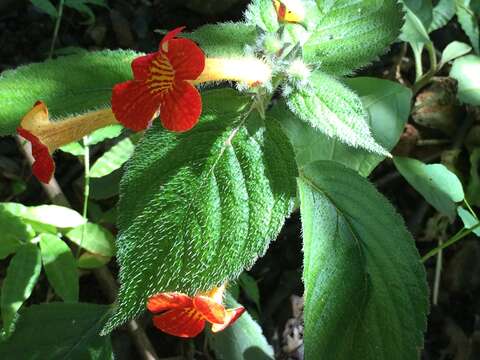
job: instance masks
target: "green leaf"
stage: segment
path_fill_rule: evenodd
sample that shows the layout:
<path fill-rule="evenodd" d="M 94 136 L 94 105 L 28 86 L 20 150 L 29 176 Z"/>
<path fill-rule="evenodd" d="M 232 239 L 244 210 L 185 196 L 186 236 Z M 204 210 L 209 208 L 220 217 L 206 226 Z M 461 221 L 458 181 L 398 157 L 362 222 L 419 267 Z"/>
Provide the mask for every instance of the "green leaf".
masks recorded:
<path fill-rule="evenodd" d="M 130 65 L 131 61 L 140 54 L 130 51 L 119 50 L 115 51 L 107 50 L 98 52 L 90 52 L 57 58 L 58 59 L 22 66 L 16 69 L 3 72 L 0 76 L 0 96 L 2 103 L 0 110 L 0 136 L 14 134 L 21 119 L 32 107 L 36 101 L 40 99 L 46 103 L 52 118 L 57 119 L 105 107 L 110 104 L 112 87 L 117 83 L 133 78 Z"/>
<path fill-rule="evenodd" d="M 462 207 L 458 205 L 457 212 L 459 216 L 462 220 L 466 229 L 471 229 L 475 227 L 476 227 L 473 233 L 479 237 L 480 237 L 480 227 L 478 227 L 479 222 L 478 218 L 474 217 L 471 213 Z"/>
<path fill-rule="evenodd" d="M 24 244 L 17 252 L 10 261 L 5 279 L 3 280 L 0 304 L 3 323 L 3 329 L 7 336 L 13 331 L 17 317 L 17 313 L 25 300 L 29 298 L 36 283 L 41 270 L 41 263 L 40 252 L 37 246 L 32 244 Z"/>
<path fill-rule="evenodd" d="M 30 0 L 31 3 L 36 7 L 47 14 L 53 19 L 57 18 L 58 14 L 57 10 L 53 4 L 48 0 Z"/>
<path fill-rule="evenodd" d="M 18 203 L 4 202 L 6 203 L 0 203 L 0 208 L 6 211 L 15 217 L 19 217 L 22 221 L 28 225 L 37 233 L 41 233 L 46 232 L 55 234 L 57 231 L 56 227 L 49 225 L 44 224 L 36 220 L 35 216 L 32 216 L 30 208 L 22 204 Z M 32 238 L 34 235 L 32 233 Z"/>
<path fill-rule="evenodd" d="M 0 260 L 3 259 L 12 254 L 21 246 L 29 241 L 34 235 L 28 225 L 22 222 L 20 218 L 11 214 L 11 213 L 0 207 L 0 228 L 2 232 L 0 239 Z"/>
<path fill-rule="evenodd" d="M 480 31 L 477 16 L 471 7 L 471 0 L 456 0 L 456 12 L 458 21 L 464 31 L 468 37 L 476 53 L 480 55 Z"/>
<path fill-rule="evenodd" d="M 396 0 L 385 0 L 381 1 L 373 0 L 356 1 L 342 0 L 337 0 L 330 3 L 329 7 L 324 9 L 324 13 L 315 30 L 303 47 L 305 60 L 309 63 L 319 64 L 321 70 L 327 73 L 338 75 L 343 75 L 351 72 L 372 62 L 377 56 L 382 54 L 386 49 L 398 36 L 403 23 L 403 16 L 401 6 Z"/>
<path fill-rule="evenodd" d="M 99 336 L 99 331 L 109 310 L 109 306 L 83 303 L 48 303 L 39 305 L 34 305 L 21 311 L 17 327 L 15 332 L 7 342 L 0 342 L 0 358 L 5 359 L 13 358 L 17 360 L 48 359 L 53 359 L 83 360 L 87 359 L 102 360 L 113 360 L 110 336 Z"/>
<path fill-rule="evenodd" d="M 360 99 L 355 93 L 338 81 L 328 75 L 317 72 L 312 75 L 308 86 L 299 86 L 290 94 L 288 94 L 287 103 L 288 106 L 294 114 L 314 128 L 328 136 L 352 147 L 359 147 L 381 155 L 386 155 L 389 153 L 377 143 L 371 134 L 367 121 L 367 115 Z"/>
<path fill-rule="evenodd" d="M 109 263 L 111 259 L 111 257 L 106 257 L 101 255 L 95 254 L 89 252 L 85 252 L 78 258 L 77 263 L 78 268 L 85 269 L 96 269 L 101 267 Z"/>
<path fill-rule="evenodd" d="M 103 141 L 108 139 L 112 139 L 117 137 L 120 135 L 124 128 L 122 125 L 112 125 L 101 128 L 95 131 L 87 137 L 86 138 L 85 145 L 95 145 Z"/>
<path fill-rule="evenodd" d="M 256 282 L 255 278 L 254 278 L 247 273 L 245 272 L 240 275 L 240 276 L 238 280 L 239 284 L 243 290 L 247 298 L 254 302 L 256 306 L 258 311 L 260 311 L 260 295 L 257 282 Z"/>
<path fill-rule="evenodd" d="M 211 24 L 205 25 L 199 28 L 190 34 L 187 34 L 189 38 L 198 43 L 207 56 L 212 57 L 225 57 L 240 56 L 244 55 L 246 45 L 254 45 L 257 36 L 257 32 L 254 26 L 243 24 L 245 23 L 233 22 L 226 22 L 228 23 Z"/>
<path fill-rule="evenodd" d="M 81 144 L 77 142 L 73 142 L 73 143 L 68 144 L 61 147 L 60 148 L 61 151 L 68 153 L 74 156 L 83 156 L 85 153 L 85 148 Z"/>
<path fill-rule="evenodd" d="M 132 142 L 129 138 L 125 138 L 115 145 L 110 149 L 106 152 L 95 162 L 90 170 L 90 177 L 97 178 L 105 176 L 120 168 L 132 155 L 135 147 Z"/>
<path fill-rule="evenodd" d="M 207 332 L 207 338 L 210 346 L 219 360 L 274 360 L 274 349 L 269 345 L 262 332 L 261 328 L 251 317 L 246 311 L 234 324 L 221 332 L 214 334 Z M 229 308 L 235 308 L 240 306 L 228 293 L 227 298 L 227 303 Z"/>
<path fill-rule="evenodd" d="M 462 102 L 473 105 L 478 106 L 480 105 L 480 57 L 475 55 L 468 55 L 456 60 L 453 64 L 450 74 L 450 76 L 457 80 L 458 84 L 458 97 Z"/>
<path fill-rule="evenodd" d="M 100 178 L 90 178 L 90 198 L 96 200 L 101 200 L 111 198 L 119 194 L 119 185 L 121 177 L 123 174 L 123 168 L 121 168 L 108 175 Z"/>
<path fill-rule="evenodd" d="M 88 224 L 78 226 L 66 233 L 66 237 L 79 246 L 88 251 L 97 254 L 107 257 L 110 257 L 114 255 L 114 239 L 111 233 L 106 229 L 99 225 L 91 223 L 86 223 Z M 85 227 L 85 238 L 82 240 L 84 229 Z"/>
<path fill-rule="evenodd" d="M 368 113 L 369 125 L 376 141 L 386 149 L 390 151 L 398 142 L 410 113 L 410 108 L 412 93 L 408 88 L 395 82 L 374 78 L 361 77 L 347 80 L 347 84 L 360 96 L 364 107 Z M 373 169 L 383 160 L 384 156 L 373 154 L 364 150 L 351 148 L 341 143 L 335 139 L 329 138 L 312 128 L 296 117 L 280 103 L 274 107 L 272 111 L 273 116 L 281 120 L 281 124 L 294 147 L 298 166 L 300 167 L 317 160 L 333 160 L 341 163 L 357 171 L 363 176 L 368 176 Z"/>
<path fill-rule="evenodd" d="M 401 218 L 389 203 L 367 180 L 340 164 L 329 161 L 318 161 L 303 168 L 299 182 L 304 247 L 305 317 L 305 359 L 317 359 L 321 353 L 322 360 L 352 360 L 389 359 L 393 360 L 416 359 L 423 342 L 423 333 L 426 329 L 426 314 L 428 310 L 428 292 L 425 271 L 412 238 L 406 229 Z"/>
<path fill-rule="evenodd" d="M 276 32 L 279 28 L 276 12 L 271 0 L 252 0 L 249 4 L 245 13 L 245 17 L 247 24 L 251 26 L 258 27 L 264 31 L 272 33 Z"/>
<path fill-rule="evenodd" d="M 266 119 L 264 128 L 258 116 L 246 117 L 250 110 L 250 97 L 240 96 L 235 90 L 221 89 L 202 93 L 203 113 L 199 123 L 193 130 L 185 133 L 166 132 L 160 125 L 154 125 L 145 135 L 128 164 L 121 185 L 118 224 L 120 232 L 117 241 L 117 258 L 120 265 L 120 288 L 117 311 L 106 326 L 105 332 L 138 315 L 145 307 L 145 299 L 159 292 L 174 291 L 192 294 L 209 289 L 229 279 L 235 278 L 265 252 L 270 242 L 277 236 L 285 218 L 291 211 L 296 190 L 295 182 L 296 170 L 292 148 L 274 119 Z"/>
<path fill-rule="evenodd" d="M 28 207 L 27 211 L 23 214 L 21 216 L 29 220 L 59 228 L 73 228 L 85 223 L 85 219 L 75 210 L 65 207 L 54 205 L 39 205 L 41 206 Z"/>
<path fill-rule="evenodd" d="M 425 44 L 431 42 L 430 38 L 426 29 L 420 18 L 418 18 L 414 12 L 412 12 L 407 6 L 405 21 L 400 38 L 403 41 L 410 42 L 414 46 L 420 44 Z"/>
<path fill-rule="evenodd" d="M 441 60 L 439 67 L 441 67 L 445 64 L 470 52 L 472 49 L 470 46 L 464 43 L 456 41 L 453 41 L 443 50 Z"/>
<path fill-rule="evenodd" d="M 420 19 L 425 28 L 429 28 L 433 18 L 433 8 L 431 0 L 403 0 L 404 4 Z"/>
<path fill-rule="evenodd" d="M 69 7 L 76 10 L 87 17 L 86 25 L 87 24 L 93 24 L 95 20 L 95 15 L 88 5 L 89 4 L 99 5 L 106 6 L 105 1 L 85 0 L 65 0 L 65 6 Z"/>
<path fill-rule="evenodd" d="M 442 164 L 425 164 L 418 160 L 404 157 L 395 157 L 394 162 L 397 169 L 403 177 L 407 180 L 409 184 L 417 190 L 425 199 L 429 203 L 438 211 L 448 216 L 453 221 L 456 215 L 456 203 L 464 200 L 464 193 L 462 185 L 458 177 Z"/>
<path fill-rule="evenodd" d="M 470 157 L 470 178 L 467 187 L 467 198 L 470 203 L 480 208 L 480 148 L 476 148 L 471 152 Z"/>
<path fill-rule="evenodd" d="M 433 9 L 433 14 L 432 21 L 428 29 L 429 33 L 430 32 L 437 30 L 446 25 L 454 16 L 456 11 L 455 0 L 439 0 L 437 4 Z"/>
<path fill-rule="evenodd" d="M 54 235 L 50 234 L 40 234 L 40 246 L 43 265 L 49 282 L 56 294 L 66 302 L 74 302 L 78 301 L 79 291 L 79 282 L 75 259 L 69 247 L 61 239 Z"/>

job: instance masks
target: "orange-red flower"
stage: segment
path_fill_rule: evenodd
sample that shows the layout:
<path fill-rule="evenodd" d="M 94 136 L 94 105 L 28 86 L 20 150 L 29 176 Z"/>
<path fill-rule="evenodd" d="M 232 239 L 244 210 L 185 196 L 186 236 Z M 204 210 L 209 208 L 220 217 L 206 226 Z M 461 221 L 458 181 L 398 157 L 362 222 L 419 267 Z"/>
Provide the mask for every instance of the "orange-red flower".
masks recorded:
<path fill-rule="evenodd" d="M 31 123 L 34 122 L 40 122 L 48 121 L 48 111 L 45 105 L 41 102 L 37 101 L 32 109 L 24 118 L 20 127 L 17 128 L 17 133 L 31 143 L 32 149 L 32 155 L 34 159 L 34 162 L 32 166 L 32 173 L 42 182 L 49 183 L 55 171 L 55 164 L 51 156 L 51 152 L 47 146 L 35 135 L 33 134 L 31 130 L 27 130 L 28 126 L 25 126 L 25 122 Z"/>
<path fill-rule="evenodd" d="M 22 119 L 20 125 L 17 129 L 17 133 L 22 137 L 31 143 L 34 162 L 32 166 L 32 173 L 36 176 L 38 180 L 44 183 L 49 183 L 53 176 L 55 169 L 55 165 L 52 155 L 55 150 L 62 146 L 78 140 L 87 135 L 100 128 L 117 123 L 110 109 L 106 109 L 85 113 L 85 114 L 53 122 L 49 121 L 49 114 L 47 106 L 42 101 L 37 101 L 31 110 Z"/>
<path fill-rule="evenodd" d="M 157 52 L 136 58 L 132 63 L 134 79 L 129 81 L 118 84 L 113 88 L 112 99 L 112 109 L 118 121 L 127 127 L 135 131 L 146 129 L 151 120 L 159 113 L 160 120 L 165 128 L 174 131 L 186 131 L 192 128 L 197 122 L 202 111 L 201 96 L 195 87 L 189 82 L 198 78 L 204 69 L 205 65 L 205 56 L 201 49 L 192 41 L 188 39 L 176 39 L 175 36 L 179 34 L 183 28 L 178 28 L 164 35 Z"/>
<path fill-rule="evenodd" d="M 156 314 L 153 319 L 154 326 L 168 334 L 180 337 L 189 338 L 197 336 L 204 328 L 207 321 L 212 324 L 212 332 L 218 332 L 223 330 L 234 322 L 241 316 L 245 309 L 241 307 L 233 309 L 227 309 L 222 305 L 222 301 L 225 285 L 204 294 L 199 294 L 193 297 L 177 292 L 160 293 L 150 298 L 147 303 L 148 310 Z"/>

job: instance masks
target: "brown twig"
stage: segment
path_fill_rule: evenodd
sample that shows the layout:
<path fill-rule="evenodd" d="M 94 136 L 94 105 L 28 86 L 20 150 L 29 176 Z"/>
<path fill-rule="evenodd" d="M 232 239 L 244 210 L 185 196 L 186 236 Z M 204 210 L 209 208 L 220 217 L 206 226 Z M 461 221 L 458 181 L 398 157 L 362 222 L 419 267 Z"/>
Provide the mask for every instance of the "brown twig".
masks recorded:
<path fill-rule="evenodd" d="M 153 346 L 144 331 L 136 320 L 131 320 L 127 325 L 127 329 L 135 344 L 143 360 L 160 360 Z M 118 286 L 112 274 L 108 268 L 105 266 L 94 270 L 92 270 L 102 290 L 109 301 L 114 302 L 117 296 L 118 290 Z M 41 184 L 44 190 L 50 200 L 53 204 L 71 208 L 71 205 L 61 189 L 54 176 L 49 184 Z M 23 154 L 31 166 L 34 160 L 31 154 L 31 148 L 30 143 L 23 141 L 19 136 L 15 136 L 17 141 Z"/>

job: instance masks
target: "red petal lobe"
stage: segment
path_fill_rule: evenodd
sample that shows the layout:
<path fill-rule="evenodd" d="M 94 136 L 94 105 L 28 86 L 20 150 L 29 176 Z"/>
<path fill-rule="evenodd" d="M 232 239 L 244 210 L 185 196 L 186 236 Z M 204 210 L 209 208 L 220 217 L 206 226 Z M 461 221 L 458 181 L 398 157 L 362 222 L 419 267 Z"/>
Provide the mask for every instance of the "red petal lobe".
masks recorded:
<path fill-rule="evenodd" d="M 214 300 L 206 296 L 197 296 L 193 298 L 193 302 L 195 309 L 205 317 L 209 322 L 217 324 L 223 324 L 226 316 L 226 312 L 224 306 L 218 303 Z"/>
<path fill-rule="evenodd" d="M 122 125 L 135 131 L 140 131 L 146 129 L 160 106 L 160 98 L 158 95 L 152 94 L 146 84 L 140 81 L 127 81 L 114 86 L 112 93 L 112 110 L 116 118 Z"/>
<path fill-rule="evenodd" d="M 194 80 L 200 76 L 205 67 L 205 56 L 203 52 L 196 43 L 188 39 L 173 39 L 168 44 L 168 51 L 166 55 L 175 70 L 175 76 L 176 80 Z"/>
<path fill-rule="evenodd" d="M 153 313 L 157 313 L 163 311 L 172 309 L 187 308 L 193 308 L 193 303 L 191 298 L 185 294 L 177 292 L 168 292 L 166 293 L 161 293 L 157 295 L 153 296 L 148 299 L 147 305 L 147 309 Z"/>
<path fill-rule="evenodd" d="M 35 161 L 32 166 L 32 172 L 36 177 L 40 181 L 47 184 L 51 181 L 55 170 L 55 164 L 47 147 L 34 135 L 30 132 L 22 128 L 17 128 L 18 134 L 30 142 L 32 146 L 32 155 Z"/>
<path fill-rule="evenodd" d="M 184 28 L 185 30 L 185 26 L 183 26 L 174 29 L 167 33 L 160 42 L 159 46 L 159 50 L 161 50 L 163 49 L 163 45 L 167 43 L 174 38 L 183 31 Z"/>
<path fill-rule="evenodd" d="M 244 313 L 245 309 L 244 307 L 238 307 L 240 308 L 226 310 L 226 313 L 225 320 L 223 324 L 213 324 L 211 329 L 213 333 L 215 333 L 223 330 L 234 323 L 240 316 Z"/>
<path fill-rule="evenodd" d="M 202 106 L 201 97 L 197 89 L 190 84 L 184 81 L 181 81 L 174 84 L 174 89 L 165 95 L 161 107 L 160 118 L 163 125 L 168 130 L 180 132 L 188 131 L 197 123 L 202 111 Z"/>
<path fill-rule="evenodd" d="M 191 338 L 196 336 L 205 328 L 205 320 L 193 309 L 184 309 L 182 310 L 171 310 L 157 316 L 154 316 L 153 321 L 155 327 L 168 334 L 184 338 Z"/>
<path fill-rule="evenodd" d="M 152 62 L 156 56 L 158 54 L 156 53 L 151 53 L 153 54 L 148 54 L 144 56 L 141 56 L 133 60 L 131 65 L 135 80 L 143 80 L 147 79 L 150 74 L 149 70 Z"/>

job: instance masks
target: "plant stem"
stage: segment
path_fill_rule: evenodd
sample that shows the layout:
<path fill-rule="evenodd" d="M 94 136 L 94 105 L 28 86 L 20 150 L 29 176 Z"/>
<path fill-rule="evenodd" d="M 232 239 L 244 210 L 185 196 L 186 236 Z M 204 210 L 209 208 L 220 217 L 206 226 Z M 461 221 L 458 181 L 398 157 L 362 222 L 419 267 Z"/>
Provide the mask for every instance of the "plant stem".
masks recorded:
<path fill-rule="evenodd" d="M 436 53 L 433 43 L 429 41 L 425 47 L 429 55 L 430 64 L 430 68 L 428 72 L 421 76 L 415 83 L 412 90 L 416 95 L 422 88 L 428 84 L 437 72 L 439 70 L 438 65 Z"/>
<path fill-rule="evenodd" d="M 464 199 L 464 203 L 467 208 L 473 217 L 478 221 L 478 218 L 476 214 L 473 210 L 470 205 L 466 199 Z"/>
<path fill-rule="evenodd" d="M 474 231 L 478 228 L 480 228 L 480 223 L 479 221 L 476 225 L 469 229 L 462 229 L 456 234 L 447 241 L 446 242 L 431 250 L 424 256 L 421 258 L 422 262 L 426 261 L 430 258 L 435 255 L 442 250 L 452 245 L 460 240 Z"/>
<path fill-rule="evenodd" d="M 54 31 L 51 44 L 48 58 L 52 58 L 54 50 L 57 39 L 61 21 L 63 13 L 64 1 L 65 0 L 61 0 L 59 1 L 58 10 L 58 15 L 55 24 Z"/>
<path fill-rule="evenodd" d="M 440 287 L 441 276 L 443 261 L 443 251 L 440 249 L 437 254 L 437 258 L 435 270 L 435 276 L 433 290 L 433 295 L 432 299 L 433 305 L 437 305 L 438 303 L 438 299 Z M 438 242 L 439 246 L 440 247 L 441 247 L 443 242 L 441 237 Z"/>
<path fill-rule="evenodd" d="M 87 234 L 86 235 L 87 227 L 88 205 L 90 189 L 90 152 L 87 140 L 88 138 L 87 136 L 83 138 L 84 152 L 84 195 L 83 208 L 82 215 L 85 221 L 82 230 L 82 235 L 80 241 L 79 247 L 77 249 L 76 257 L 78 261 L 78 259 L 80 254 L 80 250 L 85 239 Z"/>

